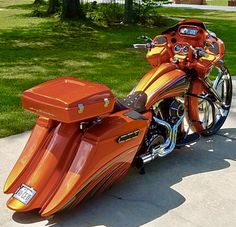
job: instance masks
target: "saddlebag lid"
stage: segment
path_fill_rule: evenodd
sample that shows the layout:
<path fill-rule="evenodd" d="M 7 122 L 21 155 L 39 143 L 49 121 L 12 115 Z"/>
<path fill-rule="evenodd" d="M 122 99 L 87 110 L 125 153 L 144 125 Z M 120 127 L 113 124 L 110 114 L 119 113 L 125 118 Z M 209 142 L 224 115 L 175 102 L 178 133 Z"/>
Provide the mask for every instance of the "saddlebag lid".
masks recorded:
<path fill-rule="evenodd" d="M 23 92 L 22 99 L 23 108 L 24 108 L 38 115 L 42 116 L 62 122 L 69 123 L 80 121 L 98 116 L 104 115 L 112 112 L 116 100 L 110 89 L 104 85 L 88 81 L 78 79 L 71 77 L 62 77 L 64 78 L 55 79 L 41 84 Z"/>

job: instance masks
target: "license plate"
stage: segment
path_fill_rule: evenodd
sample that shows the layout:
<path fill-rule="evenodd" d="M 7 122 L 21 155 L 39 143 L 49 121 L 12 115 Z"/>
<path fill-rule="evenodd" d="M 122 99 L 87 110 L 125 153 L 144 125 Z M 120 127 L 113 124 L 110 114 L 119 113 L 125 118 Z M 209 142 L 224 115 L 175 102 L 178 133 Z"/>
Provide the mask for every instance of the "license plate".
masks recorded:
<path fill-rule="evenodd" d="M 13 197 L 26 205 L 29 203 L 36 193 L 36 191 L 32 188 L 29 187 L 29 186 L 22 184 L 17 190 L 14 194 Z"/>

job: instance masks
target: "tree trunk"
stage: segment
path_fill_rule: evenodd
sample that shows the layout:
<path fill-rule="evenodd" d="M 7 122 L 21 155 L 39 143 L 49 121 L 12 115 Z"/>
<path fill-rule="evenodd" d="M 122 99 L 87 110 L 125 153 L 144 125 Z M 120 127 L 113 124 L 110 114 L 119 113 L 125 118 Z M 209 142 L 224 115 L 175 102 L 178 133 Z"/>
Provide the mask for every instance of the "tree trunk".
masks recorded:
<path fill-rule="evenodd" d="M 43 0 L 35 0 L 33 4 L 35 5 L 39 5 L 43 3 Z"/>
<path fill-rule="evenodd" d="M 81 8 L 80 1 L 81 0 L 63 0 L 62 5 L 62 18 L 65 19 L 84 19 L 84 14 Z"/>
<path fill-rule="evenodd" d="M 124 22 L 127 23 L 132 23 L 133 21 L 133 0 L 125 0 L 125 7 L 124 18 Z"/>
<path fill-rule="evenodd" d="M 56 14 L 54 13 L 58 12 L 60 4 L 59 6 L 59 0 L 49 0 L 48 8 L 47 12 L 49 15 Z"/>

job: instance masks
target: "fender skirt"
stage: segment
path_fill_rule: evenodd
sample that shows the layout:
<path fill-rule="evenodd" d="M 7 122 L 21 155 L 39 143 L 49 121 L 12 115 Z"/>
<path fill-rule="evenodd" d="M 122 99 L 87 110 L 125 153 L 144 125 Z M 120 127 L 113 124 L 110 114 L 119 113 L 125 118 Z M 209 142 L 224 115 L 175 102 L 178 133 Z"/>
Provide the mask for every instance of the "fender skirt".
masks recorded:
<path fill-rule="evenodd" d="M 99 123 L 92 126 L 85 132 L 80 131 L 80 123 L 59 123 L 45 118 L 39 117 L 28 141 L 21 155 L 12 170 L 4 186 L 4 192 L 8 194 L 13 193 L 12 197 L 8 200 L 7 205 L 10 209 L 20 212 L 27 211 L 38 208 L 40 209 L 39 213 L 43 216 L 49 216 L 67 207 L 73 207 L 83 200 L 103 191 L 113 183 L 118 181 L 126 174 L 143 139 L 149 125 L 150 121 L 144 117 L 137 120 L 131 118 L 126 114 L 131 110 L 125 110 L 112 114 L 105 118 Z M 18 191 L 24 186 L 33 190 L 35 193 L 26 204 L 16 196 Z"/>

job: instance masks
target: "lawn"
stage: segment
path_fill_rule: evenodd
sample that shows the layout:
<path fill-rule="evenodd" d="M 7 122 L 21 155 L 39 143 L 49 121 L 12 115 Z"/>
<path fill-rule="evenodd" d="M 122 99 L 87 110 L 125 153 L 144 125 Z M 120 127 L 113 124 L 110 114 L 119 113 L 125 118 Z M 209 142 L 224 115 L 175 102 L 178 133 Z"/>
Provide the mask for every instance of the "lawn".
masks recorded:
<path fill-rule="evenodd" d="M 207 1 L 207 5 L 211 5 L 222 6 L 228 6 L 228 0 L 207 0 L 206 3 Z"/>
<path fill-rule="evenodd" d="M 34 1 L 25 0 L 17 1 L 17 6 L 15 0 L 4 1 L 0 0 L 0 87 L 1 91 L 0 96 L 0 137 L 6 136 L 22 132 L 31 129 L 34 123 L 35 116 L 22 110 L 20 98 L 23 91 L 37 84 L 60 76 L 71 75 L 81 78 L 107 84 L 117 96 L 121 97 L 127 94 L 139 79 L 150 67 L 146 62 L 144 58 L 146 52 L 132 49 L 132 44 L 137 42 L 136 37 L 143 35 L 153 36 L 159 33 L 167 26 L 155 28 L 140 26 L 123 26 L 101 27 L 91 24 L 79 22 L 63 23 L 57 18 L 44 18 L 30 17 L 32 8 L 28 5 Z M 171 16 L 177 18 L 187 18 L 191 17 L 202 19 L 207 22 L 209 29 L 216 31 L 219 36 L 226 42 L 227 54 L 225 59 L 232 73 L 236 74 L 236 48 L 235 44 L 236 36 L 236 15 L 233 13 L 224 13 L 222 18 L 222 12 L 160 8 L 158 10 L 161 14 Z"/>

